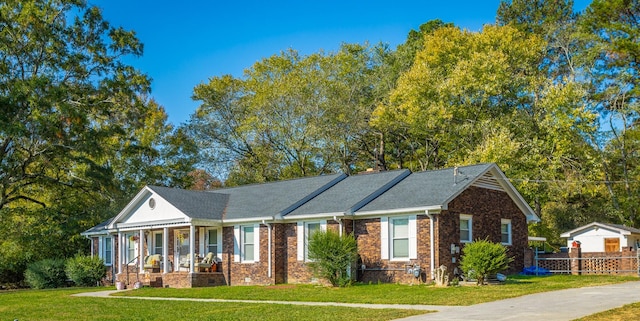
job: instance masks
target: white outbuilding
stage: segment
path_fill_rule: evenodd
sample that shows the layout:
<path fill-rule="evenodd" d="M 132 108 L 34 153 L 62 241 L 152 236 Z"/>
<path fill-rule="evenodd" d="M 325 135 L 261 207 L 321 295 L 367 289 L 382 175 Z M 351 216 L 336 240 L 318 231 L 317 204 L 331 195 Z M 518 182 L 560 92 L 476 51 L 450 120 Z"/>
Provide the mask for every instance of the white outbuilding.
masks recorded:
<path fill-rule="evenodd" d="M 624 249 L 637 250 L 640 245 L 640 229 L 635 228 L 622 225 L 605 223 L 594 222 L 575 229 L 561 234 L 561 237 L 567 238 L 567 247 L 574 247 L 577 243 L 581 248 L 582 252 L 618 252 Z"/>

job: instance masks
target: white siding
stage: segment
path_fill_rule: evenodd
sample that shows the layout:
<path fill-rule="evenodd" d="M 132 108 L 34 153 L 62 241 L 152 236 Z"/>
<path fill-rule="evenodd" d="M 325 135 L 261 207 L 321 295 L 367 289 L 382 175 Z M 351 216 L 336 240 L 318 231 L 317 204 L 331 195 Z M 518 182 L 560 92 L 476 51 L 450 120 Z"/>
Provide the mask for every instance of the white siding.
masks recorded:
<path fill-rule="evenodd" d="M 131 214 L 127 217 L 118 222 L 126 224 L 131 223 L 145 223 L 154 221 L 184 218 L 186 216 L 171 204 L 160 197 L 156 195 L 151 194 L 142 199 L 131 211 Z M 155 206 L 152 210 L 149 205 L 149 199 L 154 198 L 155 202 Z"/>
<path fill-rule="evenodd" d="M 600 227 L 596 228 L 594 227 L 574 236 L 573 238 L 569 238 L 567 242 L 569 248 L 572 246 L 573 241 L 579 241 L 582 252 L 605 252 L 604 241 L 605 238 L 620 238 L 620 243 L 622 247 L 626 242 L 625 238 L 616 231 L 614 231 Z"/>

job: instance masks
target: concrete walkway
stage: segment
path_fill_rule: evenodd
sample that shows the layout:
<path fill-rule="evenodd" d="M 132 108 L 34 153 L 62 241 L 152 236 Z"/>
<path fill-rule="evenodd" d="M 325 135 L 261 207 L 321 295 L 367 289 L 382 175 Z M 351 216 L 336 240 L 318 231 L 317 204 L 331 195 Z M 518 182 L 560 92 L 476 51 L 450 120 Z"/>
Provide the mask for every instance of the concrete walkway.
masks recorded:
<path fill-rule="evenodd" d="M 572 320 L 600 312 L 620 307 L 626 304 L 640 302 L 640 282 L 635 281 L 620 284 L 572 289 L 541 293 L 509 299 L 463 307 L 447 308 L 438 312 L 400 319 L 404 321 L 439 320 L 463 320 L 468 321 L 483 320 L 554 321 L 565 321 Z"/>
<path fill-rule="evenodd" d="M 208 302 L 261 303 L 272 304 L 281 304 L 313 306 L 335 306 L 380 309 L 386 308 L 403 309 L 410 309 L 437 312 L 400 319 L 404 321 L 439 320 L 462 320 L 469 321 L 482 320 L 557 321 L 568 321 L 640 301 L 640 281 L 619 284 L 564 290 L 535 294 L 509 299 L 468 306 L 434 306 L 428 305 L 362 304 L 321 302 L 269 301 L 208 299 L 143 297 L 115 297 L 109 295 L 118 291 L 107 291 L 79 293 L 73 296 L 116 298 L 147 300 L 170 300 Z"/>

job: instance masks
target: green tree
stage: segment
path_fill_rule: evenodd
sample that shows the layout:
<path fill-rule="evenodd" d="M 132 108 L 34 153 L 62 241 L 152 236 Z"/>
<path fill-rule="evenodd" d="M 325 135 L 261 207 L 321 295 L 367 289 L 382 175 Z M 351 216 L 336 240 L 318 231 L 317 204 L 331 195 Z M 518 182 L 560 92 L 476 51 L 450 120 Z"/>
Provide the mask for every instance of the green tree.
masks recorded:
<path fill-rule="evenodd" d="M 74 254 L 80 249 L 88 250 L 88 242 L 80 237 L 79 233 L 111 216 L 142 183 L 173 185 L 184 183 L 195 159 L 190 159 L 180 132 L 167 125 L 165 110 L 148 97 L 150 82 L 148 77 L 123 61 L 125 57 L 141 55 L 143 47 L 133 32 L 112 26 L 103 18 L 99 9 L 80 0 L 28 1 L 9 0 L 0 3 L 0 218 L 0 234 L 5 235 L 0 242 L 0 282 L 19 280 L 27 262 L 56 255 L 66 257 Z"/>
<path fill-rule="evenodd" d="M 345 234 L 341 236 L 335 231 L 318 231 L 309 236 L 308 255 L 310 261 L 309 266 L 316 274 L 328 280 L 332 286 L 346 286 L 351 284 L 351 278 L 348 271 L 357 260 L 357 242 L 352 234 Z"/>
<path fill-rule="evenodd" d="M 368 46 L 344 44 L 338 52 L 328 54 L 318 53 L 304 57 L 291 50 L 263 59 L 247 70 L 241 80 L 230 76 L 212 77 L 210 81 L 195 88 L 193 98 L 203 102 L 188 123 L 189 133 L 194 137 L 210 172 L 227 179 L 226 184 L 231 185 L 321 174 L 340 170 L 350 172 L 360 167 L 358 160 L 372 146 L 368 142 L 370 131 L 367 121 L 374 105 L 371 90 L 373 54 Z"/>
<path fill-rule="evenodd" d="M 477 240 L 472 243 L 466 244 L 462 251 L 460 266 L 465 275 L 476 280 L 478 285 L 483 285 L 486 277 L 493 274 L 500 272 L 507 269 L 514 258 L 508 257 L 506 247 L 498 243 L 494 243 L 487 240 Z"/>
<path fill-rule="evenodd" d="M 638 122 L 640 118 L 640 63 L 640 4 L 634 0 L 618 0 L 608 1 L 594 0 L 587 8 L 579 23 L 583 36 L 588 43 L 581 55 L 582 66 L 590 82 L 591 88 L 589 97 L 592 108 L 601 114 L 600 135 L 592 140 L 601 153 L 602 169 L 601 180 L 605 180 L 616 223 L 634 225 L 638 224 L 638 196 L 640 192 L 640 173 L 637 152 L 639 147 L 638 140 Z"/>

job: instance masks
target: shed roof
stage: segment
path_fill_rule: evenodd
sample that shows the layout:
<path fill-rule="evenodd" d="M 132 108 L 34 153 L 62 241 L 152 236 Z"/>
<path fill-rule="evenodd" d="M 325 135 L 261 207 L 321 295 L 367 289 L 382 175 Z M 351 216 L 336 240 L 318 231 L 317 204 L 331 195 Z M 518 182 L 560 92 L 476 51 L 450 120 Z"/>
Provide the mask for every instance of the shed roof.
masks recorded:
<path fill-rule="evenodd" d="M 640 234 L 640 229 L 623 225 L 618 224 L 595 222 L 590 223 L 577 228 L 570 231 L 565 232 L 560 235 L 564 238 L 569 238 L 588 230 L 598 228 L 604 228 L 618 232 L 623 235 Z"/>

